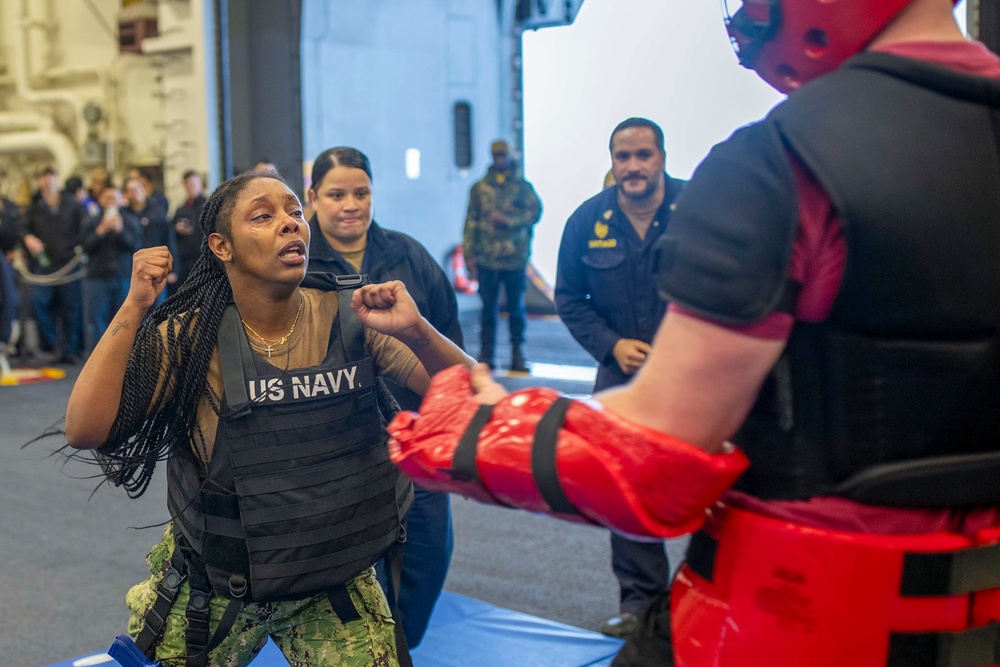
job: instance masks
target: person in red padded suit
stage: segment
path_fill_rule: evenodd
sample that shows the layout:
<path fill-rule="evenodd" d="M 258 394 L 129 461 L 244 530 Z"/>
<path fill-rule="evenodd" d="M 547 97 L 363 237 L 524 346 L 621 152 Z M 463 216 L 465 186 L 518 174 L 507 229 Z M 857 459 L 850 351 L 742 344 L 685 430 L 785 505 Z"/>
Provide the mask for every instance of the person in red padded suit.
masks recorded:
<path fill-rule="evenodd" d="M 1000 665 L 1000 484 L 1000 234 L 1000 58 L 964 36 L 954 20 L 952 0 L 746 0 L 725 18 L 740 61 L 790 97 L 760 122 L 744 128 L 713 149 L 691 179 L 659 249 L 659 287 L 671 304 L 645 366 L 628 385 L 597 395 L 594 402 L 567 401 L 546 390 L 525 390 L 504 397 L 483 368 L 438 376 L 419 417 L 403 416 L 394 425 L 393 458 L 417 480 L 484 499 L 600 524 L 631 535 L 666 536 L 702 524 L 669 595 L 647 610 L 645 635 L 626 645 L 614 664 L 746 667 L 786 665 L 883 667 Z"/>

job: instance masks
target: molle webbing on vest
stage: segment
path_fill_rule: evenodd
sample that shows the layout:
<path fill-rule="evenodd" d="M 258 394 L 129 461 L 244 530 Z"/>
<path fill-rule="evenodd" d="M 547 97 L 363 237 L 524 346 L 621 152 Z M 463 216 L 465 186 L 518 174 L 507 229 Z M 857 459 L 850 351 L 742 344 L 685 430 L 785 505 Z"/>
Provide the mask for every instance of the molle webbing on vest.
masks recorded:
<path fill-rule="evenodd" d="M 220 418 L 208 480 L 203 482 L 193 454 L 174 457 L 168 499 L 178 527 L 203 559 L 213 590 L 228 597 L 231 576 L 245 574 L 251 586 L 246 599 L 269 601 L 300 598 L 336 589 L 374 563 L 400 538 L 400 520 L 412 489 L 407 480 L 401 479 L 388 457 L 383 418 L 379 411 L 373 365 L 363 341 L 364 331 L 349 307 L 350 293 L 341 292 L 342 307 L 332 329 L 327 355 L 321 366 L 284 372 L 253 354 L 242 328 L 231 324 L 240 320 L 233 306 L 224 314 L 219 346 L 224 376 L 224 404 L 232 409 Z M 358 340 L 341 341 L 343 331 Z"/>

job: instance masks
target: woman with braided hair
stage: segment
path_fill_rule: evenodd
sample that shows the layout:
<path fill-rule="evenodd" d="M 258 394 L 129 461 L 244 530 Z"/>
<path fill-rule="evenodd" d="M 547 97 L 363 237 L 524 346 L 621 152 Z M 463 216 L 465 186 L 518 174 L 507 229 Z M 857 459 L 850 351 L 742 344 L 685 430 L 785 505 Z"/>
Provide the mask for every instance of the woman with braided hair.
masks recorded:
<path fill-rule="evenodd" d="M 402 522 L 413 490 L 391 464 L 385 446 L 385 425 L 391 403 L 377 378 L 382 375 L 423 394 L 434 372 L 455 364 L 472 365 L 472 360 L 422 319 L 401 282 L 364 286 L 360 277 L 329 277 L 329 285 L 302 286 L 308 266 L 309 231 L 296 196 L 275 172 L 247 172 L 221 185 L 208 200 L 199 219 L 207 240 L 188 278 L 172 298 L 148 313 L 165 286 L 174 260 L 164 246 L 135 253 L 129 295 L 81 372 L 67 406 L 66 431 L 70 446 L 94 450 L 108 480 L 136 497 L 145 492 L 158 461 L 166 461 L 171 522 L 147 559 L 152 577 L 128 591 L 129 635 L 147 656 L 168 666 L 247 665 L 271 636 L 293 666 L 408 664 L 392 637 L 401 638 L 370 566 L 405 538 Z"/>

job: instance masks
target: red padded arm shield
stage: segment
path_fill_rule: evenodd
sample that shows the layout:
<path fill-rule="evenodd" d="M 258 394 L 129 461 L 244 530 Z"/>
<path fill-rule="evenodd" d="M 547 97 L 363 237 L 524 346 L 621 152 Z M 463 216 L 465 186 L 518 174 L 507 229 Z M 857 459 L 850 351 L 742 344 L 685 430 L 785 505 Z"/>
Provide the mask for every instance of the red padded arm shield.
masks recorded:
<path fill-rule="evenodd" d="M 456 447 L 477 409 L 467 369 L 455 366 L 435 376 L 421 406 L 420 415 L 410 412 L 400 413 L 389 426 L 391 459 L 413 479 L 426 488 L 457 493 L 488 503 L 496 503 L 600 525 L 631 537 L 662 538 L 695 531 L 705 519 L 705 509 L 717 501 L 749 464 L 738 449 L 716 456 L 668 435 L 635 424 L 593 402 L 573 401 L 557 438 L 556 465 L 563 492 L 580 515 L 556 514 L 543 498 L 533 478 L 531 457 L 537 423 L 560 394 L 541 387 L 514 392 L 500 401 L 480 433 L 476 458 L 479 481 L 457 480 L 452 467 Z"/>

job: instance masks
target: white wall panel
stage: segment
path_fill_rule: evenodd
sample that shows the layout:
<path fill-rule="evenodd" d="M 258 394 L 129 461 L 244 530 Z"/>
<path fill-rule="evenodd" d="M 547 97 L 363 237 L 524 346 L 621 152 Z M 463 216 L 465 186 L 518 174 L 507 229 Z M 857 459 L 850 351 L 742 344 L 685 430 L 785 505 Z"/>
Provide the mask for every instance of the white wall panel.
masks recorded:
<path fill-rule="evenodd" d="M 303 11 L 302 69 L 303 73 L 304 145 L 307 167 L 322 150 L 339 145 L 352 145 L 369 155 L 375 172 L 375 218 L 384 226 L 406 232 L 422 241 L 434 256 L 442 261 L 447 249 L 460 242 L 469 188 L 489 165 L 489 143 L 499 132 L 497 30 L 496 3 L 459 0 L 374 0 L 330 3 L 319 0 L 304 0 Z M 454 165 L 453 104 L 459 100 L 472 103 L 475 167 L 465 173 Z M 421 176 L 414 180 L 406 178 L 406 151 L 412 149 L 421 151 Z"/>

